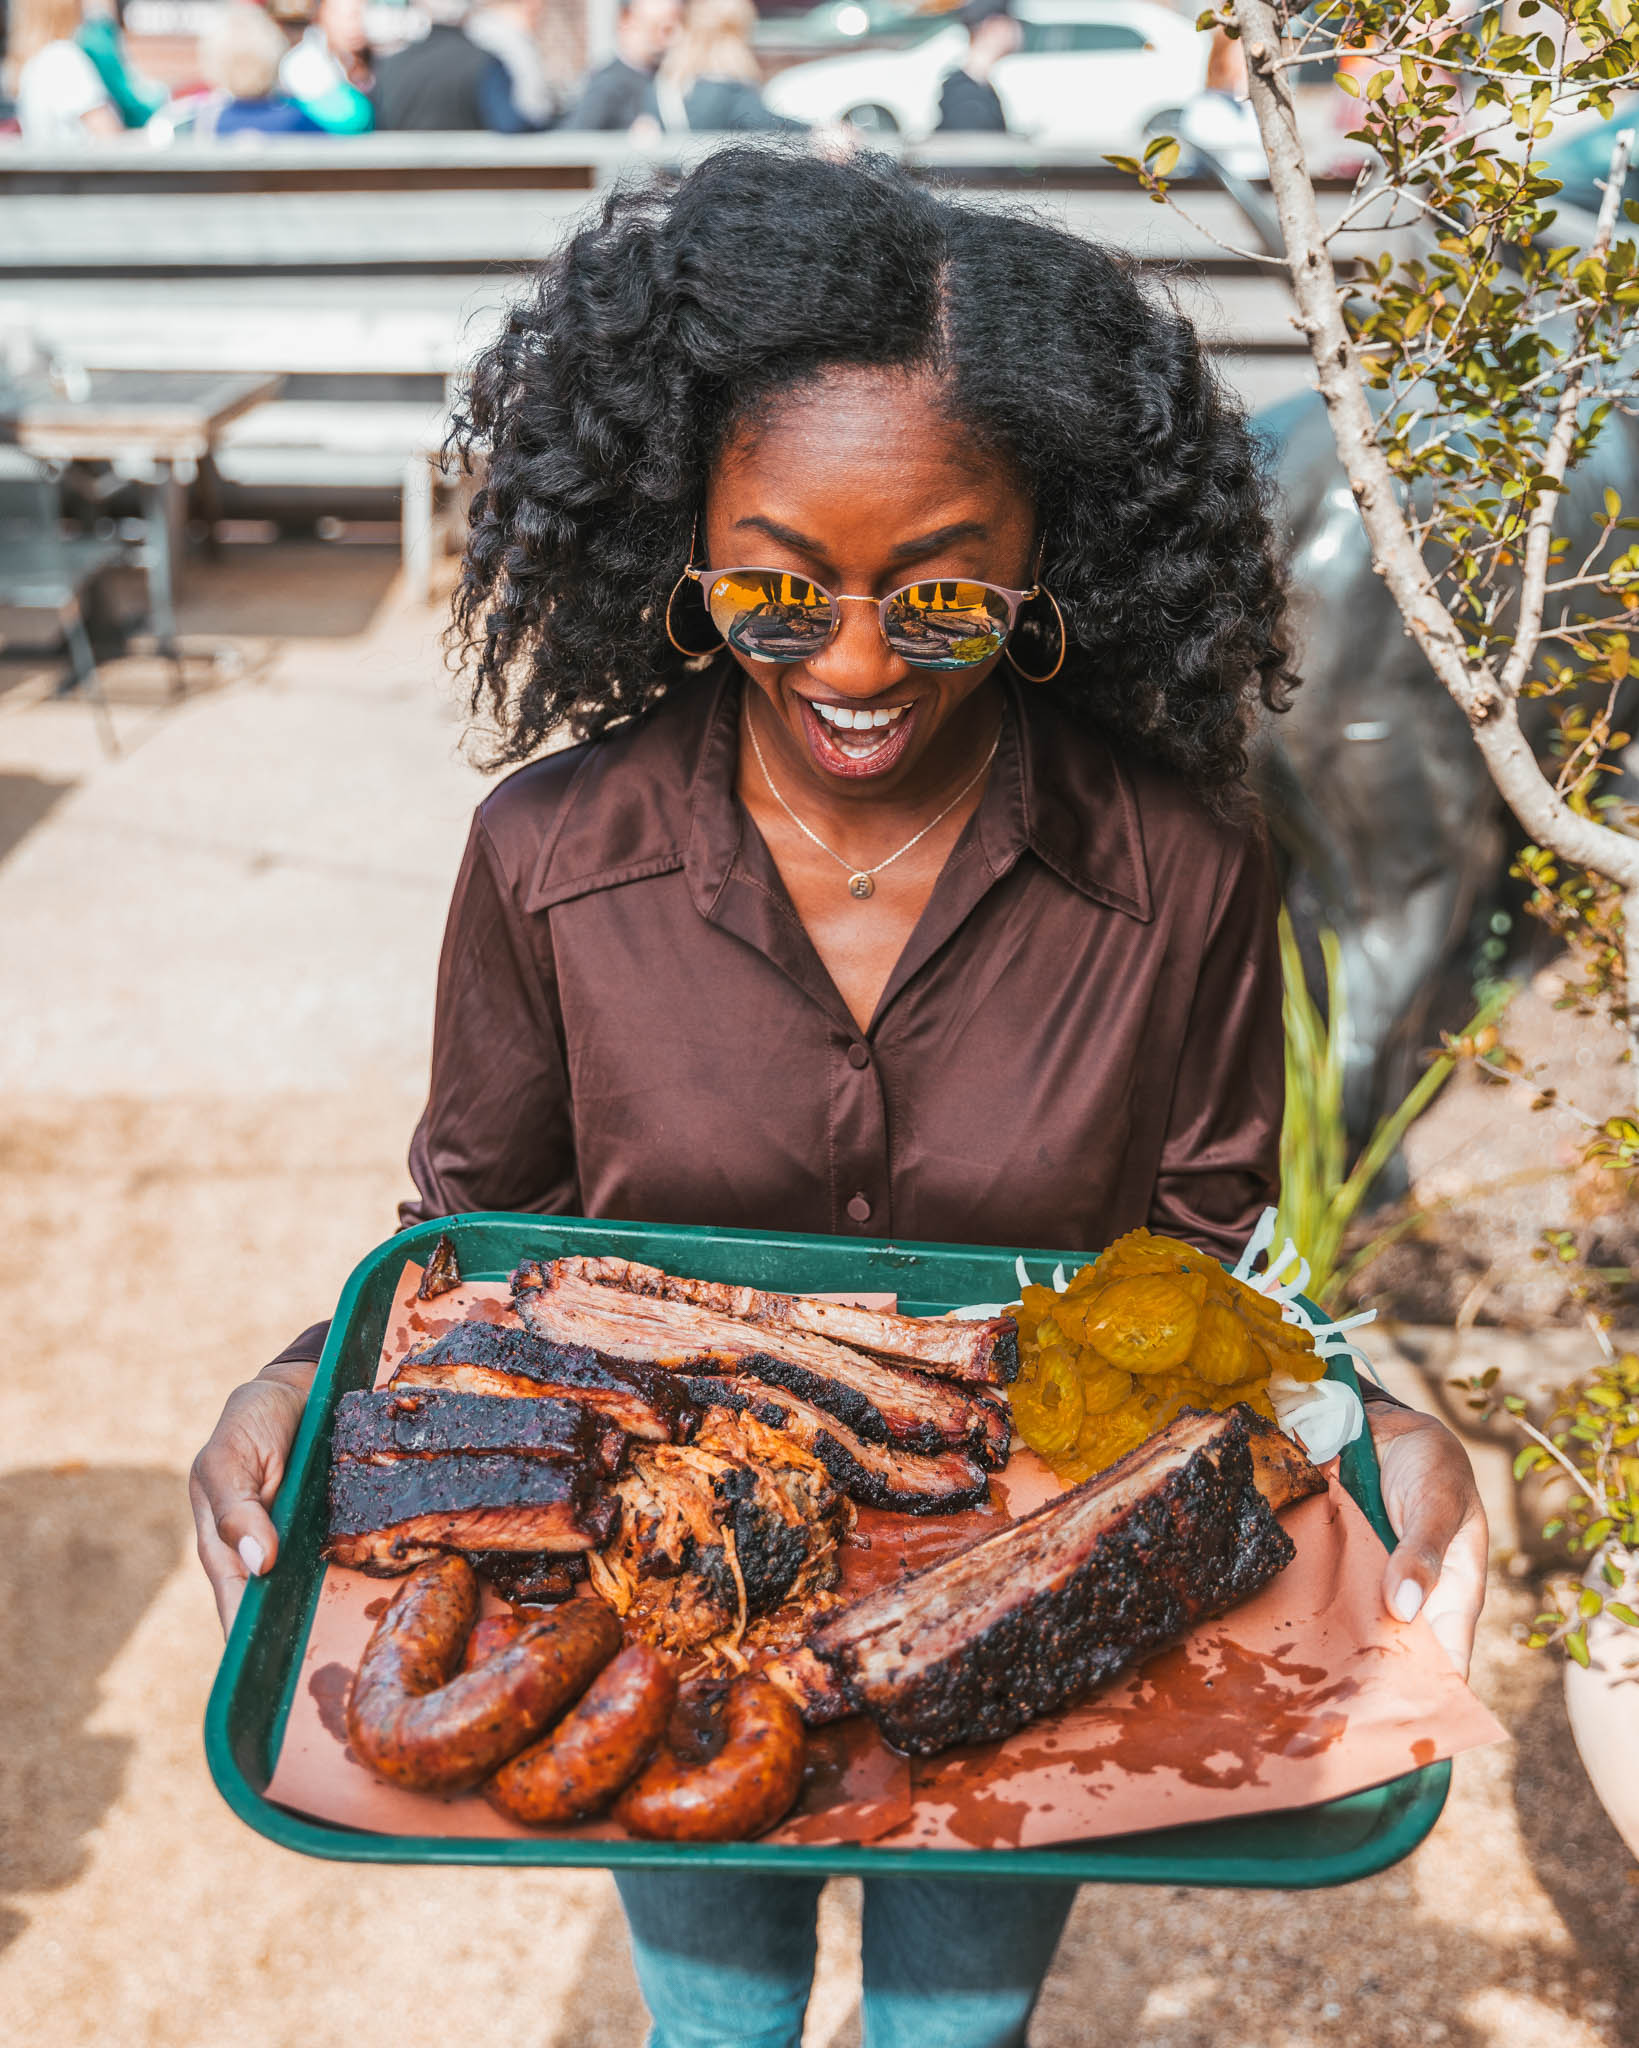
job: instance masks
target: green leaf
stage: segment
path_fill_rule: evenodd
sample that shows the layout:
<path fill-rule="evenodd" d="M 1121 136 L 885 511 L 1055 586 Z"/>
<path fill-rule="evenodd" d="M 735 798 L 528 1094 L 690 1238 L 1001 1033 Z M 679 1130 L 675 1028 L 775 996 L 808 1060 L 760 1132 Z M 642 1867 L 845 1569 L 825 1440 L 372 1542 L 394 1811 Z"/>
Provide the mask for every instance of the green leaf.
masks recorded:
<path fill-rule="evenodd" d="M 1605 1612 L 1628 1627 L 1639 1628 L 1639 1614 L 1624 1602 L 1609 1602 Z"/>
<path fill-rule="evenodd" d="M 1597 1615 L 1604 1609 L 1604 1596 L 1590 1588 L 1586 1588 L 1579 1596 L 1578 1611 L 1585 1620 Z"/>
<path fill-rule="evenodd" d="M 1547 1461 L 1546 1455 L 1539 1445 L 1529 1444 L 1518 1452 L 1513 1462 L 1513 1477 L 1518 1481 Z"/>
<path fill-rule="evenodd" d="M 1335 75 L 1335 83 L 1338 89 L 1350 97 L 1358 99 L 1361 95 L 1361 89 L 1358 79 L 1350 71 L 1339 69 Z M 1633 217 L 1639 222 L 1639 209 L 1634 202 L 1627 202 L 1633 210 Z M 1207 25 L 1204 20 L 1201 26 Z"/>
<path fill-rule="evenodd" d="M 1150 169 L 1154 177 L 1165 178 L 1171 175 L 1179 163 L 1181 152 L 1179 143 L 1171 138 L 1157 138 L 1161 145 L 1159 150 L 1153 142 L 1145 153 Z"/>
<path fill-rule="evenodd" d="M 1621 498 L 1615 490 L 1607 487 L 1603 495 L 1605 513 L 1608 520 L 1614 521 L 1621 516 Z"/>
<path fill-rule="evenodd" d="M 1568 1654 L 1583 1668 L 1589 1668 L 1590 1658 L 1584 1628 L 1579 1628 L 1564 1637 L 1564 1646 Z"/>

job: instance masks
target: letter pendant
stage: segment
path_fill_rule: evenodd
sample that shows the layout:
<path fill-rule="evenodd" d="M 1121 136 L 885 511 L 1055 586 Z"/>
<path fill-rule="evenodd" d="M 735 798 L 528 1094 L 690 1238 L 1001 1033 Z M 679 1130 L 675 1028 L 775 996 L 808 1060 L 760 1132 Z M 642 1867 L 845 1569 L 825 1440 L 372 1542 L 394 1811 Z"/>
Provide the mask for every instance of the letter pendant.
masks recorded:
<path fill-rule="evenodd" d="M 860 900 L 869 899 L 874 893 L 874 881 L 869 873 L 861 871 L 852 874 L 847 885 L 851 895 Z"/>

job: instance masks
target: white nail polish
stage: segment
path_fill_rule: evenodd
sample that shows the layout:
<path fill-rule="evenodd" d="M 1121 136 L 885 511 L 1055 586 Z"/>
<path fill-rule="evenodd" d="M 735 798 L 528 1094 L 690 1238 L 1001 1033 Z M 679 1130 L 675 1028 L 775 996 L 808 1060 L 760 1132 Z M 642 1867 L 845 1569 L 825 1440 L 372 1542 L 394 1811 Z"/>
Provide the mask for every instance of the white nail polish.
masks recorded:
<path fill-rule="evenodd" d="M 1414 1580 L 1406 1579 L 1396 1590 L 1392 1599 L 1392 1610 L 1402 1622 L 1409 1622 L 1415 1618 L 1423 1605 L 1424 1597 L 1422 1588 Z"/>
<path fill-rule="evenodd" d="M 246 1535 L 240 1539 L 237 1549 L 250 1577 L 257 1577 L 261 1575 L 265 1559 L 265 1553 L 262 1545 L 252 1536 Z"/>

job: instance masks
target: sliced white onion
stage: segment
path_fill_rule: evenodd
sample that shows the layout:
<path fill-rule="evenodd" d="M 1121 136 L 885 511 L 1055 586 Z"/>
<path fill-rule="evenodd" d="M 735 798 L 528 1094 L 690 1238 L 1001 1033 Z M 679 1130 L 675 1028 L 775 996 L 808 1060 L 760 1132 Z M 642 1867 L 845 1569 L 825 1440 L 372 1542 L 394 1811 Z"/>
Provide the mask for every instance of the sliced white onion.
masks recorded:
<path fill-rule="evenodd" d="M 1364 1405 L 1354 1389 L 1339 1381 L 1321 1380 L 1307 1383 L 1285 1375 L 1273 1375 L 1270 1380 L 1269 1395 L 1283 1431 L 1300 1442 L 1309 1458 L 1317 1465 L 1327 1463 L 1360 1435 L 1365 1425 Z"/>

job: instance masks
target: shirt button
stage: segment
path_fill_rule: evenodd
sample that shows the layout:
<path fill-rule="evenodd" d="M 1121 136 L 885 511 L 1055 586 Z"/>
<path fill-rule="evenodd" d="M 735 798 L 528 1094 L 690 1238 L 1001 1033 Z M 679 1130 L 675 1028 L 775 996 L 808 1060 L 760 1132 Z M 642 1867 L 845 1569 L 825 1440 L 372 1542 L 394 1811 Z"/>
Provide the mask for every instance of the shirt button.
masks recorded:
<path fill-rule="evenodd" d="M 863 1224 L 869 1220 L 871 1213 L 871 1204 L 865 1193 L 857 1193 L 847 1202 L 846 1209 L 847 1216 L 856 1223 Z"/>
<path fill-rule="evenodd" d="M 861 1071 L 870 1065 L 871 1057 L 869 1050 L 863 1043 L 855 1042 L 848 1047 L 847 1058 L 850 1066 Z"/>

